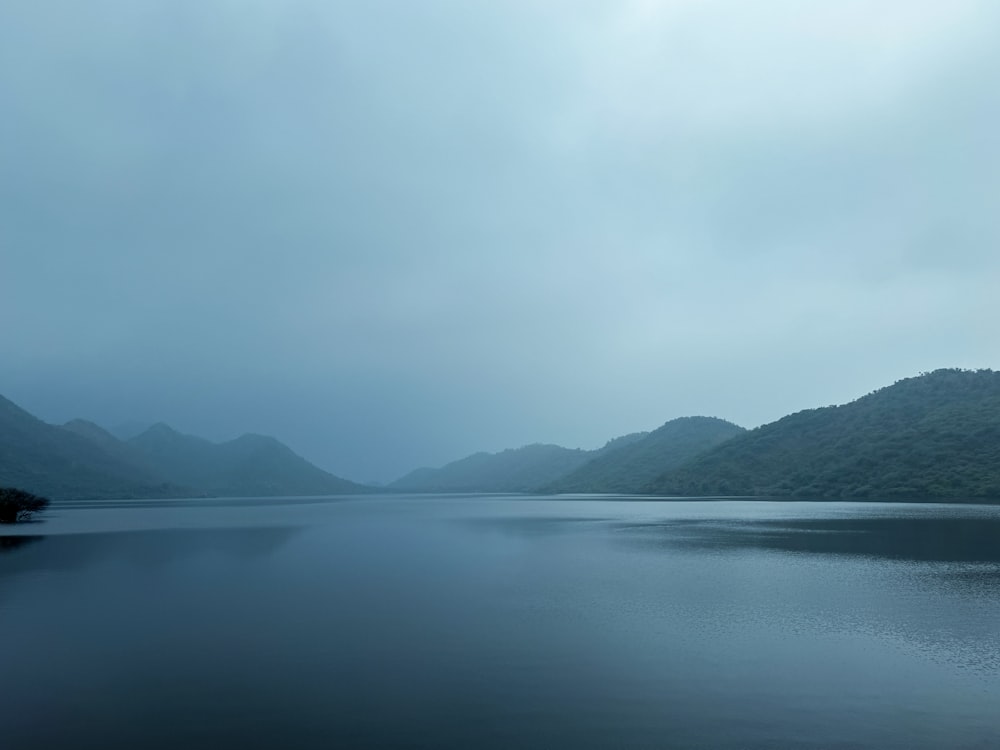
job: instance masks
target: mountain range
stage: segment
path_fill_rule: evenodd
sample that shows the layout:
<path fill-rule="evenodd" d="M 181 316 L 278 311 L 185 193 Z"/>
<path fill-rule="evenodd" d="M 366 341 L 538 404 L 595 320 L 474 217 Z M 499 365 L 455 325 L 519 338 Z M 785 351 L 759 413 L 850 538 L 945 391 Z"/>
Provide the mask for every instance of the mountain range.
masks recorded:
<path fill-rule="evenodd" d="M 642 493 L 646 486 L 660 475 L 746 431 L 741 427 L 722 419 L 711 417 L 683 417 L 669 421 L 660 427 L 636 440 L 607 446 L 576 469 L 543 486 L 536 487 L 544 492 L 567 493 Z"/>
<path fill-rule="evenodd" d="M 371 491 L 367 487 L 339 478 L 314 466 L 274 438 L 248 434 L 225 443 L 215 443 L 196 437 L 182 434 L 160 423 L 129 439 L 122 441 L 96 424 L 78 419 L 61 426 L 47 424 L 0 396 L 0 486 L 12 486 L 55 499 L 196 497 L 201 496 L 275 496 L 348 494 Z"/>
<path fill-rule="evenodd" d="M 743 431 L 741 427 L 717 418 L 701 417 L 685 417 L 670 421 L 652 432 L 638 432 L 615 438 L 596 450 L 572 450 L 555 445 L 535 444 L 496 453 L 477 453 L 437 469 L 425 468 L 414 471 L 390 485 L 391 489 L 412 492 L 457 492 L 632 493 L 641 491 L 643 486 L 663 472 Z"/>
<path fill-rule="evenodd" d="M 951 500 L 1000 498 L 1000 373 L 989 370 L 942 369 L 899 381 L 844 405 L 805 410 L 749 431 L 717 417 L 688 417 L 671 420 L 650 433 L 635 433 L 595 451 L 573 451 L 555 446 L 536 445 L 494 454 L 479 453 L 435 469 L 420 469 L 391 484 L 392 488 L 411 491 L 455 491 L 567 493 L 619 493 L 667 496 L 794 496 L 816 498 L 902 499 L 909 498 Z"/>
<path fill-rule="evenodd" d="M 738 436 L 657 477 L 642 488 L 645 493 L 676 495 L 723 495 L 876 498 L 938 498 L 948 500 L 1000 497 L 1000 371 L 943 369 L 902 380 L 849 403 L 798 412 Z"/>
<path fill-rule="evenodd" d="M 933 498 L 944 500 L 1000 499 L 1000 372 L 944 369 L 904 379 L 844 405 L 805 410 L 751 430 L 714 417 L 686 417 L 670 420 L 655 430 L 624 435 L 595 450 L 571 449 L 549 444 L 534 444 L 495 453 L 476 453 L 441 467 L 415 470 L 380 491 L 441 492 L 631 493 L 664 496 L 785 496 L 876 499 Z M 12 486 L 54 498 L 333 495 L 374 491 L 320 470 L 274 438 L 251 434 L 220 444 L 180 433 L 161 423 L 123 441 L 92 422 L 74 420 L 62 426 L 49 425 L 0 396 L 0 486 Z"/>
<path fill-rule="evenodd" d="M 601 449 L 594 451 L 571 449 L 549 444 L 533 444 L 496 453 L 479 452 L 437 469 L 429 468 L 417 469 L 389 485 L 391 490 L 412 492 L 531 492 L 555 482 L 578 469 L 594 457 L 619 446 L 629 445 L 645 437 L 646 433 L 637 433 L 613 439 Z"/>

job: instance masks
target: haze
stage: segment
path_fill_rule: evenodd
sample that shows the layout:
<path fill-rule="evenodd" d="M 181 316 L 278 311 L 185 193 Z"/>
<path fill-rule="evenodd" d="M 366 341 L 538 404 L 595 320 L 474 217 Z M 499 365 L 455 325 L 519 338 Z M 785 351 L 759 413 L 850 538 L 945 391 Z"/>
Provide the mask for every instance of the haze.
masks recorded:
<path fill-rule="evenodd" d="M 0 9 L 0 393 L 52 423 L 80 416 L 107 425 L 164 421 L 183 431 L 221 440 L 249 431 L 275 435 L 324 468 L 353 480 L 390 480 L 415 467 L 537 441 L 587 448 L 681 415 L 712 414 L 751 427 L 799 409 L 846 401 L 894 380 L 939 367 L 997 367 L 1000 317 L 1000 8 L 988 1 L 655 2 L 260 2 L 109 0 L 91 2 L 7 0 Z"/>

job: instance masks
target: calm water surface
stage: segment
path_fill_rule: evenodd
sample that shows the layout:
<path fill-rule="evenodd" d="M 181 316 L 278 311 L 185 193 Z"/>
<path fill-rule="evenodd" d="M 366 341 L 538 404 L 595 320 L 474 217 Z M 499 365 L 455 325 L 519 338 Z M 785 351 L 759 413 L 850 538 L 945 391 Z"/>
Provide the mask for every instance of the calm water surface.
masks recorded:
<path fill-rule="evenodd" d="M 5 531 L 0 543 L 0 741 L 3 748 L 388 747 L 469 748 L 1000 748 L 1000 507 L 837 503 L 700 502 L 484 497 L 398 497 L 331 500 L 125 502 L 57 505 L 42 522 Z"/>

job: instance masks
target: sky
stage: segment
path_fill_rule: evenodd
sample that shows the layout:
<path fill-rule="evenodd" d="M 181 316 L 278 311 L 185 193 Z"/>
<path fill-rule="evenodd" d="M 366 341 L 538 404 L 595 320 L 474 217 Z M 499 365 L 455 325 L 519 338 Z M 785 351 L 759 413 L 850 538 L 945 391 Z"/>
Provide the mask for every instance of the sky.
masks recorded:
<path fill-rule="evenodd" d="M 80 416 L 107 426 L 164 421 L 182 431 L 222 441 L 248 431 L 274 435 L 319 466 L 352 480 L 389 481 L 419 466 L 438 466 L 473 452 L 544 442 L 584 448 L 685 415 L 719 416 L 750 428 L 802 409 L 846 402 L 896 380 L 941 367 L 1000 368 L 1000 6 L 992 0 L 504 0 L 364 0 L 4 0 L 0 16 L 0 394 L 54 424 Z"/>

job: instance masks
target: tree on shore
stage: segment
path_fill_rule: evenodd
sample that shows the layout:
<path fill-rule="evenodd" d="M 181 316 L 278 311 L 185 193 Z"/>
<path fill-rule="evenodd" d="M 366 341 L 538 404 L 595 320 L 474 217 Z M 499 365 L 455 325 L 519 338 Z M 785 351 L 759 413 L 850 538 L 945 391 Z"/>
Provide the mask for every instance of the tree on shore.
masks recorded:
<path fill-rule="evenodd" d="M 50 504 L 47 498 L 37 496 L 23 490 L 12 488 L 0 487 L 0 524 L 11 524 L 29 520 L 33 514 L 42 510 Z"/>

